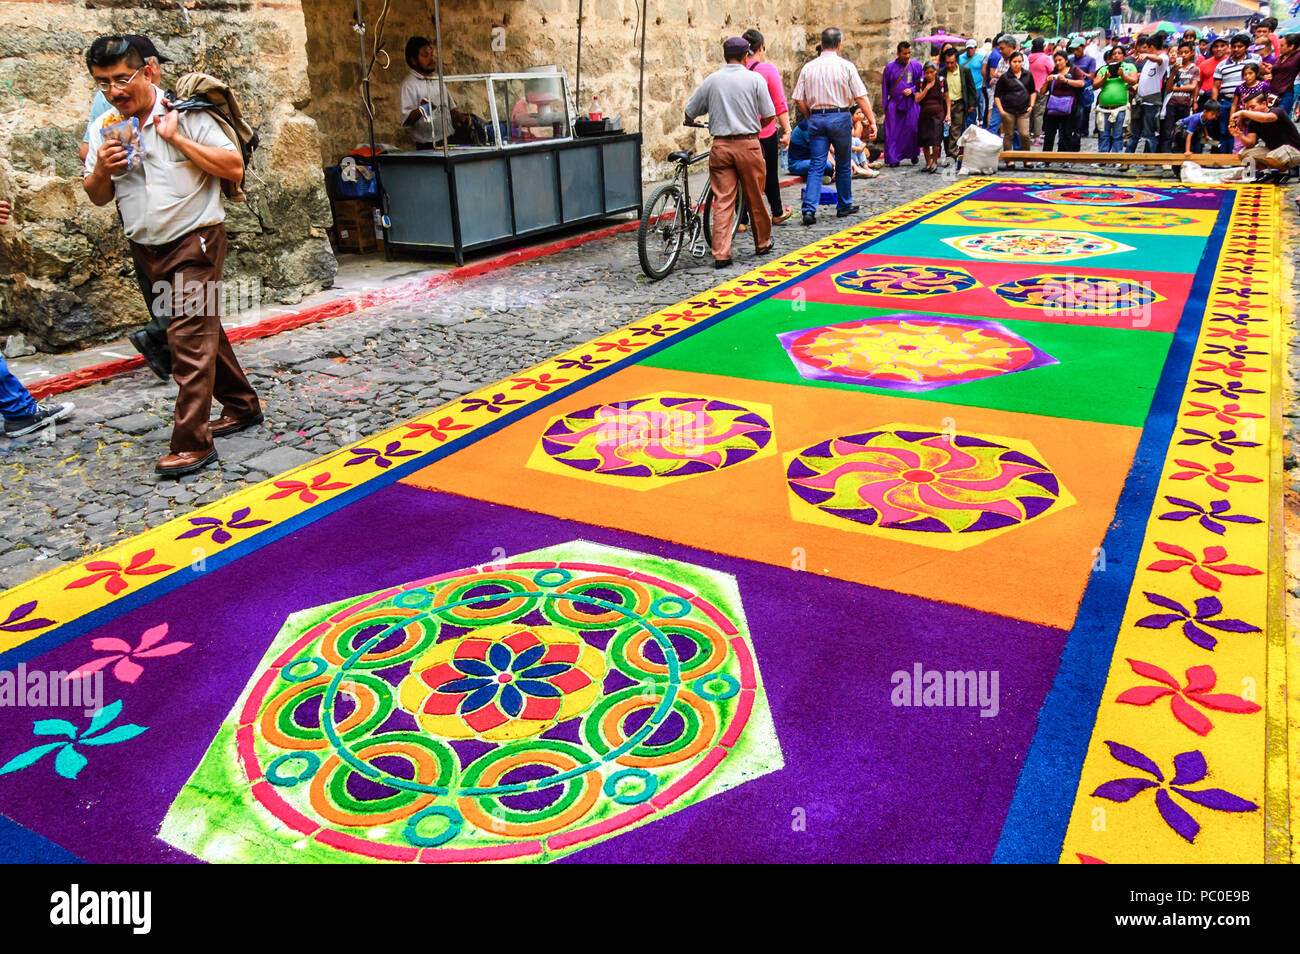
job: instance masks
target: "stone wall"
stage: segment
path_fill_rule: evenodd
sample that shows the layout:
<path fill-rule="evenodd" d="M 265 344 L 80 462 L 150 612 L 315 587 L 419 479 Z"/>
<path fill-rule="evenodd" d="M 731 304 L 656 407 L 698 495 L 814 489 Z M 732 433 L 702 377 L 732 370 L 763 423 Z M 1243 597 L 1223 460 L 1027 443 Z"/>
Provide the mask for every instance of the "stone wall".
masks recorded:
<path fill-rule="evenodd" d="M 824 26 L 838 25 L 846 35 L 844 51 L 860 68 L 877 103 L 881 71 L 892 55 L 892 42 L 932 25 L 933 8 L 927 0 L 816 0 L 779 6 L 760 0 L 649 0 L 646 46 L 644 119 L 646 174 L 651 178 L 661 172 L 667 153 L 707 139 L 681 126 L 682 106 L 700 80 L 720 65 L 722 40 L 753 25 L 766 35 L 769 57 L 781 69 L 788 93 Z M 445 73 L 449 74 L 520 70 L 553 63 L 575 79 L 578 0 L 449 0 L 442 5 Z M 323 162 L 330 165 L 368 137 L 364 115 L 359 110 L 360 56 L 352 23 L 355 4 L 346 0 L 303 0 L 312 101 L 306 110 L 320 126 Z M 581 112 L 596 92 L 605 115 L 621 115 L 624 129 L 636 130 L 639 44 L 637 5 L 631 0 L 591 0 L 584 5 Z M 420 0 L 393 0 L 383 42 L 390 57 L 388 69 L 376 68 L 371 76 L 376 138 L 407 148 L 411 140 L 400 127 L 396 90 L 407 69 L 402 52 L 408 35 L 434 36 L 428 14 L 433 5 Z M 372 33 L 380 5 L 371 0 L 364 6 Z"/>
<path fill-rule="evenodd" d="M 263 139 L 248 184 L 249 202 L 226 205 L 231 242 L 225 278 L 241 283 L 242 301 L 290 302 L 331 283 L 336 266 L 325 232 L 332 218 L 323 187 L 316 123 L 302 110 L 311 96 L 303 53 L 306 38 L 301 11 L 289 2 L 266 7 L 247 2 L 188 2 L 184 14 L 169 0 L 157 0 L 164 9 L 133 3 L 74 0 L 58 3 L 0 2 L 0 195 L 14 202 L 14 220 L 0 228 L 0 334 L 21 330 L 45 350 L 107 338 L 147 319 L 114 207 L 95 208 L 83 193 L 78 152 L 94 90 L 84 66 L 84 51 L 97 34 L 146 32 L 174 62 L 164 65 L 164 87 L 185 71 L 199 69 L 230 81 L 238 93 L 246 117 Z"/>

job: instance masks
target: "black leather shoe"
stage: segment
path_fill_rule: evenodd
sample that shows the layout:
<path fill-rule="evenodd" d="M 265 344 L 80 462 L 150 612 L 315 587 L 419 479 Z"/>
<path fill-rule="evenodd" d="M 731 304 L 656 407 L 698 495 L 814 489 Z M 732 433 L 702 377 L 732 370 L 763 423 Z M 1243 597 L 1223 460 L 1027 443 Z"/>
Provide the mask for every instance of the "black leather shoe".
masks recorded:
<path fill-rule="evenodd" d="M 857 213 L 861 208 L 857 205 L 853 205 L 847 208 L 837 211 L 837 217 L 845 217 Z"/>
<path fill-rule="evenodd" d="M 770 243 L 764 248 L 760 249 L 756 249 L 755 254 L 756 257 L 760 257 L 768 255 L 774 252 L 774 243 Z"/>
<path fill-rule="evenodd" d="M 728 267 L 732 265 L 732 259 L 729 258 L 724 260 L 715 260 L 714 265 L 715 269 L 720 269 Z"/>
<path fill-rule="evenodd" d="M 171 379 L 172 369 L 171 354 L 168 346 L 157 343 L 145 330 L 138 330 L 128 334 L 128 340 L 142 356 L 146 364 L 155 375 L 165 381 Z"/>
<path fill-rule="evenodd" d="M 802 212 L 802 221 L 803 225 L 808 226 L 815 224 L 816 220 L 816 215 L 806 212 Z"/>

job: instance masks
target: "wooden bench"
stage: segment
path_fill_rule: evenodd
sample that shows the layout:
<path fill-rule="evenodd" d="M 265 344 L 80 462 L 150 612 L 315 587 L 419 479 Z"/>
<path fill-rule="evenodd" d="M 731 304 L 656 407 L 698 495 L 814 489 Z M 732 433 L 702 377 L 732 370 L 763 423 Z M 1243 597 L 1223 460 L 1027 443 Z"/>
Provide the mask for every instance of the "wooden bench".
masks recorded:
<path fill-rule="evenodd" d="M 1120 153 L 1035 151 L 1014 150 L 1000 152 L 1000 161 L 1007 162 L 1075 163 L 1176 166 L 1181 166 L 1184 161 L 1191 161 L 1203 167 L 1231 167 L 1244 165 L 1241 156 L 1233 154 L 1194 154 L 1190 158 L 1180 153 Z"/>

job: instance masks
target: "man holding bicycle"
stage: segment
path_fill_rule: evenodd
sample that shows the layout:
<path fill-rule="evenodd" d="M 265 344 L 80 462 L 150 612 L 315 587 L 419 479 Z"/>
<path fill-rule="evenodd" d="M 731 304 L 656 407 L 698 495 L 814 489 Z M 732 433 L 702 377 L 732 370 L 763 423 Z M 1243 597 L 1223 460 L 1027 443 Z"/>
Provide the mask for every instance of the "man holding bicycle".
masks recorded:
<path fill-rule="evenodd" d="M 723 44 L 724 67 L 708 76 L 690 98 L 685 107 L 687 124 L 692 123 L 700 116 L 707 114 L 713 140 L 709 160 L 710 185 L 714 193 L 712 247 L 716 268 L 731 266 L 733 222 L 738 190 L 743 190 L 752 223 L 756 254 L 762 255 L 772 251 L 772 218 L 763 197 L 766 169 L 758 134 L 775 116 L 775 108 L 765 80 L 743 66 L 751 44 L 742 37 L 732 37 Z"/>

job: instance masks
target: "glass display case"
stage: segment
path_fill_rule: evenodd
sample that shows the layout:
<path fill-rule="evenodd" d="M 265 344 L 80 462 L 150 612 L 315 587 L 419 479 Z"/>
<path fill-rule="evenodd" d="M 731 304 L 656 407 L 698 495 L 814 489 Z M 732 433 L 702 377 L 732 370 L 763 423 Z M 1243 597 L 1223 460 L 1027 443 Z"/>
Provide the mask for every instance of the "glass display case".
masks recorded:
<path fill-rule="evenodd" d="M 449 106 L 452 128 L 447 147 L 458 150 L 517 147 L 534 143 L 566 141 L 572 137 L 572 122 L 567 76 L 561 71 L 533 71 L 520 73 L 500 73 L 448 76 L 443 79 Z M 430 101 L 437 102 L 441 99 L 435 89 Z"/>
<path fill-rule="evenodd" d="M 376 158 L 382 195 L 385 241 L 388 252 L 420 249 L 453 254 L 462 263 L 465 253 L 557 232 L 614 215 L 641 212 L 641 135 L 616 132 L 576 137 L 567 75 L 553 68 L 542 71 L 443 77 L 451 135 L 430 149 L 380 153 Z M 430 103 L 444 102 L 436 88 L 427 97 Z"/>

